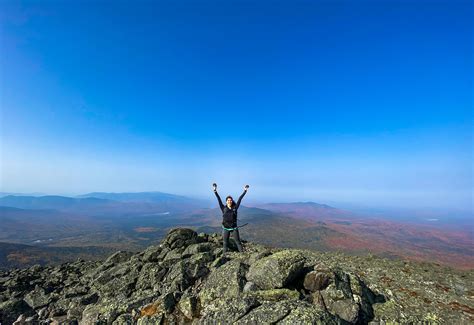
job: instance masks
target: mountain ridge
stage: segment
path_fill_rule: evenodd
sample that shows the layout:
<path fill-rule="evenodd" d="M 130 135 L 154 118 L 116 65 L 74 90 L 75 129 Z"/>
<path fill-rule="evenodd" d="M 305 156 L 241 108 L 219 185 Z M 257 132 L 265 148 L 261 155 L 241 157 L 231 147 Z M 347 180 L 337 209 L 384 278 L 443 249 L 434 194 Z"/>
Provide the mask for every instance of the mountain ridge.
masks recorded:
<path fill-rule="evenodd" d="M 239 210 L 239 223 L 249 223 L 242 231 L 241 237 L 264 244 L 281 247 L 316 249 L 326 251 L 344 251 L 351 254 L 365 254 L 370 253 L 404 259 L 428 260 L 463 269 L 470 269 L 474 267 L 474 243 L 472 233 L 472 223 L 467 221 L 455 228 L 445 226 L 447 222 L 439 223 L 398 222 L 394 220 L 354 214 L 331 206 L 310 201 L 286 203 L 271 203 L 267 205 L 247 206 L 243 204 Z M 63 198 L 59 196 L 47 196 L 46 200 L 71 202 L 58 206 L 41 204 L 37 205 L 41 210 L 28 209 L 18 210 L 0 207 L 0 241 L 33 245 L 70 247 L 100 246 L 118 249 L 140 250 L 161 240 L 170 228 L 178 226 L 217 232 L 221 230 L 221 211 L 217 208 L 203 208 L 200 202 L 181 198 L 174 202 L 165 201 L 157 203 L 132 201 L 143 194 L 162 196 L 162 192 L 134 192 L 131 199 L 127 193 L 118 193 L 128 202 L 88 198 L 85 204 L 73 202 L 84 202 L 85 198 Z M 27 200 L 41 201 L 41 198 L 26 197 Z M 44 241 L 45 237 L 53 240 Z M 56 208 L 60 210 L 43 210 Z"/>

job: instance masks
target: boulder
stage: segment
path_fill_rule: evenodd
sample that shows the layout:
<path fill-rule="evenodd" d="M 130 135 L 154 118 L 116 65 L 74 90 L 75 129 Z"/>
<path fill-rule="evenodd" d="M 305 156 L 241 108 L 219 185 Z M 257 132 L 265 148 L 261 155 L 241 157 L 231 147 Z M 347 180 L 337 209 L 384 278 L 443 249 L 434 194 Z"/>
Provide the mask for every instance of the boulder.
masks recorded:
<path fill-rule="evenodd" d="M 259 306 L 253 309 L 240 319 L 238 323 L 243 325 L 266 324 L 274 324 L 281 320 L 289 314 L 291 309 L 296 307 L 296 305 L 288 301 L 280 301 L 278 302 L 264 302 Z"/>
<path fill-rule="evenodd" d="M 261 304 L 253 297 L 223 297 L 213 301 L 202 310 L 202 316 L 199 321 L 199 323 L 206 324 L 232 324 L 242 318 L 254 308 Z"/>
<path fill-rule="evenodd" d="M 162 324 L 164 317 L 164 313 L 158 313 L 151 316 L 148 316 L 140 317 L 137 322 L 137 325 L 153 325 Z"/>
<path fill-rule="evenodd" d="M 206 265 L 209 257 L 206 257 L 206 255 L 196 255 L 190 259 L 180 260 L 175 263 L 171 267 L 164 280 L 160 285 L 159 290 L 164 293 L 180 291 L 181 292 L 185 291 L 189 287 L 194 284 L 197 279 L 206 275 L 209 271 Z M 206 254 L 205 252 L 200 254 Z"/>
<path fill-rule="evenodd" d="M 328 286 L 325 290 L 321 291 L 321 295 L 324 299 L 324 303 L 327 305 L 339 300 L 342 300 L 347 298 L 342 290 L 337 289 L 336 285 L 333 283 Z"/>
<path fill-rule="evenodd" d="M 225 298 L 232 298 L 237 297 L 242 293 L 245 282 L 245 275 L 248 267 L 239 260 L 232 260 L 212 271 L 204 283 L 199 295 L 203 306 L 216 299 L 221 300 Z"/>
<path fill-rule="evenodd" d="M 89 293 L 90 288 L 87 286 L 82 284 L 78 284 L 78 285 L 66 287 L 63 291 L 63 296 L 64 294 L 65 298 L 72 298 L 74 297 L 86 295 L 88 293 Z"/>
<path fill-rule="evenodd" d="M 298 291 L 285 288 L 277 288 L 279 289 L 259 290 L 252 292 L 248 294 L 251 295 L 255 297 L 260 301 L 271 301 L 294 300 L 299 300 L 300 296 L 300 294 Z"/>
<path fill-rule="evenodd" d="M 134 254 L 131 252 L 121 251 L 117 251 L 117 252 L 108 257 L 104 262 L 104 264 L 109 265 L 115 265 L 126 261 Z"/>
<path fill-rule="evenodd" d="M 27 304 L 32 308 L 34 309 L 38 309 L 47 305 L 52 302 L 51 298 L 42 287 L 40 287 L 37 285 L 34 290 L 27 294 L 24 299 Z"/>
<path fill-rule="evenodd" d="M 248 280 L 253 282 L 262 289 L 267 289 L 282 288 L 288 285 L 292 282 L 304 272 L 304 265 L 305 261 L 304 256 L 297 252 L 286 250 L 284 250 L 263 258 L 257 261 L 250 266 L 247 276 Z"/>
<path fill-rule="evenodd" d="M 257 286 L 252 282 L 250 281 L 248 282 L 244 285 L 243 292 L 249 292 L 258 290 Z"/>
<path fill-rule="evenodd" d="M 155 263 L 148 263 L 143 266 L 141 270 L 136 283 L 136 290 L 145 290 L 150 288 L 157 289 L 160 282 L 166 274 L 168 270 Z"/>
<path fill-rule="evenodd" d="M 126 262 L 117 265 L 98 274 L 96 278 L 92 282 L 92 286 L 99 292 L 101 296 L 108 297 L 114 297 L 117 299 L 123 299 L 129 297 L 135 288 L 135 284 L 140 274 L 141 265 L 136 263 Z"/>
<path fill-rule="evenodd" d="M 143 252 L 142 261 L 146 263 L 155 262 L 157 262 L 159 257 L 162 250 L 163 249 L 159 246 L 157 246 L 153 245 L 155 246 L 150 246 Z"/>
<path fill-rule="evenodd" d="M 176 228 L 171 230 L 170 230 L 166 237 L 163 241 L 163 245 L 167 246 L 172 250 L 176 248 L 186 246 L 190 244 L 198 243 L 198 238 L 197 234 L 194 230 L 190 229 L 182 228 Z"/>
<path fill-rule="evenodd" d="M 373 316 L 373 310 L 371 306 L 375 301 L 369 302 L 375 295 L 367 288 L 356 274 L 343 272 L 341 269 L 336 269 L 327 287 L 320 291 L 320 297 L 313 296 L 313 303 L 316 305 L 324 305 L 327 310 L 331 313 L 350 323 L 368 322 Z M 327 274 L 327 271 L 314 271 L 320 274 Z"/>
<path fill-rule="evenodd" d="M 338 316 L 348 322 L 353 323 L 357 323 L 359 319 L 360 308 L 359 304 L 350 299 L 342 299 L 344 300 L 339 300 L 332 303 L 326 306 L 329 312 Z"/>
<path fill-rule="evenodd" d="M 82 314 L 85 308 L 86 307 L 79 302 L 75 301 L 74 301 L 69 304 L 67 312 L 67 318 L 70 319 L 80 319 L 82 318 Z"/>
<path fill-rule="evenodd" d="M 334 281 L 334 276 L 331 272 L 317 271 L 314 271 L 307 273 L 304 279 L 304 287 L 311 292 L 320 291 L 318 290 L 323 290 L 332 282 L 330 281 Z"/>
<path fill-rule="evenodd" d="M 151 316 L 163 314 L 169 314 L 173 311 L 176 304 L 176 301 L 173 293 L 168 293 L 168 294 L 161 296 L 155 301 L 142 307 L 140 310 L 140 316 L 142 317 L 147 316 Z"/>
<path fill-rule="evenodd" d="M 289 314 L 279 321 L 278 324 L 286 324 L 290 325 L 299 324 L 317 324 L 332 325 L 336 325 L 340 324 L 334 316 L 316 306 L 304 302 L 300 302 L 300 303 L 290 310 Z"/>
<path fill-rule="evenodd" d="M 196 296 L 185 295 L 187 296 L 182 297 L 177 305 L 177 309 L 188 319 L 192 319 L 197 316 L 198 316 L 199 312 L 199 302 Z"/>
<path fill-rule="evenodd" d="M 99 298 L 98 294 L 95 292 L 91 292 L 79 298 L 79 302 L 80 304 L 85 306 L 86 305 L 93 304 L 97 302 Z"/>
<path fill-rule="evenodd" d="M 63 316 L 67 315 L 67 313 L 69 306 L 71 302 L 71 299 L 61 297 L 56 301 L 48 305 L 49 316 Z"/>
<path fill-rule="evenodd" d="M 134 324 L 136 323 L 133 316 L 131 314 L 127 313 L 119 316 L 112 322 L 112 325 L 129 325 Z"/>
<path fill-rule="evenodd" d="M 101 313 L 100 307 L 97 305 L 88 305 L 83 311 L 81 319 L 78 325 L 82 325 L 95 324 L 99 321 L 99 317 Z"/>
<path fill-rule="evenodd" d="M 24 315 L 22 313 L 16 320 L 13 324 L 14 325 L 22 325 L 26 324 L 26 319 L 28 318 Z"/>
<path fill-rule="evenodd" d="M 163 258 L 162 260 L 163 262 L 170 261 L 172 262 L 169 264 L 173 264 L 176 261 L 181 259 L 182 258 L 182 254 L 185 248 L 186 247 L 176 247 L 168 252 Z"/>
<path fill-rule="evenodd" d="M 198 253 L 207 252 L 212 251 L 215 247 L 216 246 L 211 243 L 205 242 L 202 243 L 192 244 L 187 247 L 182 254 L 182 257 L 185 258 Z"/>

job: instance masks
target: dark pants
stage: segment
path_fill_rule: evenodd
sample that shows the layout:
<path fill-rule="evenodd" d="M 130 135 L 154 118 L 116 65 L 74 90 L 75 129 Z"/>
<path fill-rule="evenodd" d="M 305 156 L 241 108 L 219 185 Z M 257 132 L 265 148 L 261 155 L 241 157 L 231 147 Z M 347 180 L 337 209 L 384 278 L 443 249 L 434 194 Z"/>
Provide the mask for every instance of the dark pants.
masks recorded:
<path fill-rule="evenodd" d="M 233 238 L 238 248 L 239 252 L 242 252 L 243 250 L 242 245 L 240 240 L 239 231 L 238 229 L 232 230 L 228 231 L 230 230 L 223 229 L 223 254 L 226 254 L 228 246 L 229 239 L 230 233 L 231 231 L 233 234 Z"/>

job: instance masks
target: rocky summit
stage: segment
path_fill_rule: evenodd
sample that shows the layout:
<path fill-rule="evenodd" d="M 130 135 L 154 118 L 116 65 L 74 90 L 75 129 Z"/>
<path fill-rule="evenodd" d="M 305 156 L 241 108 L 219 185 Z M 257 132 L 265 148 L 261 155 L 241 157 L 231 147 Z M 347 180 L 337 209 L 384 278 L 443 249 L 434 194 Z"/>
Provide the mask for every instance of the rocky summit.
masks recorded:
<path fill-rule="evenodd" d="M 231 252 L 222 257 L 222 235 L 198 233 L 190 229 L 177 228 L 170 231 L 159 246 L 152 246 L 141 253 L 117 252 L 103 261 L 78 261 L 57 266 L 34 266 L 27 269 L 16 269 L 0 273 L 0 324 L 238 324 L 369 324 L 424 323 L 465 324 L 474 322 L 473 291 L 473 273 L 457 271 L 437 265 L 385 259 L 373 256 L 351 256 L 343 254 L 291 249 L 271 248 L 245 241 L 245 253 Z"/>

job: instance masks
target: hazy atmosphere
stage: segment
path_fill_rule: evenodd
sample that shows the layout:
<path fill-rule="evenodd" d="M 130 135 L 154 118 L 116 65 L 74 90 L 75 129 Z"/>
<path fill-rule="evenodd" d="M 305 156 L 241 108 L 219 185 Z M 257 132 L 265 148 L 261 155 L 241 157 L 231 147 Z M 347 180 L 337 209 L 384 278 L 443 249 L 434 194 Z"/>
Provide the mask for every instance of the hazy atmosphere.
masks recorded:
<path fill-rule="evenodd" d="M 216 181 L 223 193 L 238 195 L 246 183 L 252 185 L 248 201 L 281 202 L 308 200 L 319 202 L 340 202 L 374 206 L 472 209 L 473 172 L 472 113 L 472 3 L 468 1 L 420 2 L 413 6 L 409 1 L 351 2 L 302 1 L 292 2 L 268 1 L 234 1 L 230 2 L 190 1 L 122 2 L 9 1 L 1 3 L 1 99 L 1 192 L 75 195 L 94 191 L 115 192 L 159 191 L 203 198 L 212 197 L 211 184 Z"/>
<path fill-rule="evenodd" d="M 0 0 L 0 324 L 252 324 L 351 324 L 474 324 L 474 229 L 473 0 Z"/>

